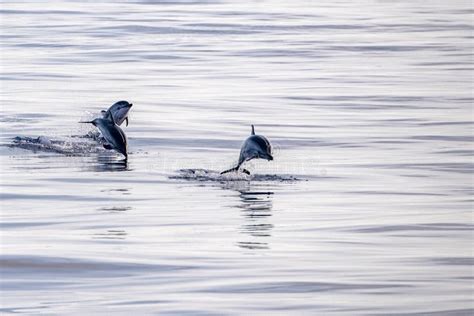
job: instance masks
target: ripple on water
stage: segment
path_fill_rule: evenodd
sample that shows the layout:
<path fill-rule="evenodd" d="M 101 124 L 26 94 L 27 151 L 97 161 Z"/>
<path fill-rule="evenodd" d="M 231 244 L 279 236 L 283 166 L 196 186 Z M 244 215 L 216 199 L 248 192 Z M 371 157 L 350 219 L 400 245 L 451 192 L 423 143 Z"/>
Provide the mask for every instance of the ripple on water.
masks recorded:
<path fill-rule="evenodd" d="M 48 275 L 55 276 L 59 274 L 73 278 L 96 277 L 111 277 L 131 275 L 145 271 L 179 271 L 192 269 L 192 266 L 173 265 L 163 264 L 152 264 L 128 262 L 108 261 L 90 260 L 75 258 L 40 256 L 14 255 L 5 255 L 0 258 L 0 270 L 5 279 L 10 278 L 15 278 L 15 275 L 32 276 L 40 274 L 44 277 Z"/>

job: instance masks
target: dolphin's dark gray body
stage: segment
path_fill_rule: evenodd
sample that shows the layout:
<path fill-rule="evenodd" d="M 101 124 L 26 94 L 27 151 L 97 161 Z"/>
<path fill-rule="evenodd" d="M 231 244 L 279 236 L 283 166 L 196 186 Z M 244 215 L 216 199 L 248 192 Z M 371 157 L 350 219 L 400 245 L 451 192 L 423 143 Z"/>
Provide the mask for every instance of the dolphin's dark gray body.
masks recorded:
<path fill-rule="evenodd" d="M 220 172 L 223 174 L 234 171 L 239 171 L 242 164 L 250 160 L 259 158 L 261 159 L 265 159 L 269 161 L 273 160 L 272 152 L 272 148 L 270 143 L 267 138 L 261 135 L 255 135 L 254 125 L 252 125 L 252 130 L 251 135 L 245 140 L 241 148 L 239 159 L 236 167 Z M 242 169 L 243 172 L 250 174 L 249 170 Z"/>
<path fill-rule="evenodd" d="M 116 124 L 112 115 L 111 112 L 107 112 L 106 117 L 104 118 L 97 118 L 92 121 L 88 122 L 80 122 L 83 123 L 90 123 L 97 127 L 100 131 L 106 142 L 103 146 L 107 149 L 113 149 L 120 153 L 124 155 L 126 160 L 128 158 L 127 147 L 127 139 L 125 134 L 121 128 Z"/>
<path fill-rule="evenodd" d="M 128 119 L 128 113 L 131 108 L 133 104 L 130 103 L 126 101 L 118 101 L 106 110 L 102 110 L 101 112 L 103 116 L 103 118 L 107 118 L 108 117 L 108 113 L 111 113 L 116 124 L 120 126 L 124 121 L 126 121 L 126 125 L 127 127 L 129 122 Z"/>

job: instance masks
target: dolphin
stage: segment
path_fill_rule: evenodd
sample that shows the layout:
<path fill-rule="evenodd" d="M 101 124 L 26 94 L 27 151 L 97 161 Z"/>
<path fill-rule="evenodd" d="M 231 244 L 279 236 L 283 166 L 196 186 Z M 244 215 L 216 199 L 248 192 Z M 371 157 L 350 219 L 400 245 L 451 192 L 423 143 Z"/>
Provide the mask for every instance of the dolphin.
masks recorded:
<path fill-rule="evenodd" d="M 261 135 L 256 135 L 255 132 L 254 125 L 251 125 L 252 128 L 251 135 L 246 139 L 241 148 L 239 159 L 236 167 L 220 172 L 223 174 L 234 171 L 239 171 L 241 166 L 243 163 L 256 158 L 265 159 L 269 161 L 273 160 L 272 152 L 272 148 L 270 143 L 267 138 Z M 245 169 L 242 169 L 243 172 L 250 175 L 249 171 Z"/>
<path fill-rule="evenodd" d="M 126 121 L 126 125 L 127 127 L 129 122 L 128 117 L 128 113 L 131 108 L 133 104 L 126 101 L 118 101 L 107 109 L 108 110 L 102 110 L 101 112 L 103 116 L 103 118 L 107 118 L 108 114 L 106 113 L 110 112 L 112 115 L 116 124 L 120 126 L 124 121 Z"/>
<path fill-rule="evenodd" d="M 121 128 L 116 124 L 113 116 L 111 112 L 107 111 L 105 118 L 97 118 L 91 121 L 83 122 L 78 123 L 90 123 L 99 129 L 106 142 L 103 146 L 104 148 L 109 150 L 113 149 L 125 156 L 125 160 L 129 159 L 128 158 L 127 147 L 127 139 L 125 134 Z"/>

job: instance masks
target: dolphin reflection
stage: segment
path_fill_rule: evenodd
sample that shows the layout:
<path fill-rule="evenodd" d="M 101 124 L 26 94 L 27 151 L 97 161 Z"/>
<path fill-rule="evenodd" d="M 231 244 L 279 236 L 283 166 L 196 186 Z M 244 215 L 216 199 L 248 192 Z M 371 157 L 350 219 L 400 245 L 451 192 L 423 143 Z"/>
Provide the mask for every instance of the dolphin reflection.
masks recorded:
<path fill-rule="evenodd" d="M 87 164 L 87 169 L 96 172 L 104 172 L 125 171 L 130 171 L 129 165 L 127 160 L 122 159 L 118 159 L 117 157 L 111 155 L 106 152 L 102 152 L 97 155 L 97 162 L 92 164 Z"/>
<path fill-rule="evenodd" d="M 238 207 L 242 209 L 241 214 L 245 220 L 240 229 L 241 233 L 245 234 L 251 237 L 251 240 L 242 241 L 237 243 L 239 247 L 247 249 L 269 249 L 269 243 L 265 240 L 263 238 L 271 236 L 271 232 L 274 226 L 270 221 L 272 214 L 273 203 L 272 198 L 273 192 L 255 191 L 240 191 L 240 195 L 241 203 Z"/>

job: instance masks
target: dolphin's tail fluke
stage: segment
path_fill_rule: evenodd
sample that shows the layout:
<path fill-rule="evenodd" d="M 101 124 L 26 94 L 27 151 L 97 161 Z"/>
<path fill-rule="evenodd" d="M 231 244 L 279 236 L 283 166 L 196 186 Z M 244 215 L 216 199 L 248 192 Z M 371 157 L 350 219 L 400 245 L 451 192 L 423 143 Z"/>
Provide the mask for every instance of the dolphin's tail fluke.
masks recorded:
<path fill-rule="evenodd" d="M 237 166 L 230 169 L 224 171 L 220 173 L 221 175 L 227 173 L 237 171 L 239 171 L 240 167 L 241 167 L 242 163 L 239 163 Z M 242 169 L 242 173 L 243 172 L 249 175 L 250 175 L 250 172 L 248 170 L 244 169 Z"/>
<path fill-rule="evenodd" d="M 227 173 L 231 172 L 238 171 L 239 167 L 239 166 L 232 168 L 224 171 L 220 173 L 221 175 Z"/>
<path fill-rule="evenodd" d="M 224 171 L 220 173 L 222 175 L 230 172 L 239 171 L 239 166 L 237 167 L 235 167 Z M 252 174 L 246 169 L 242 169 L 241 171 L 246 174 L 248 175 Z"/>

